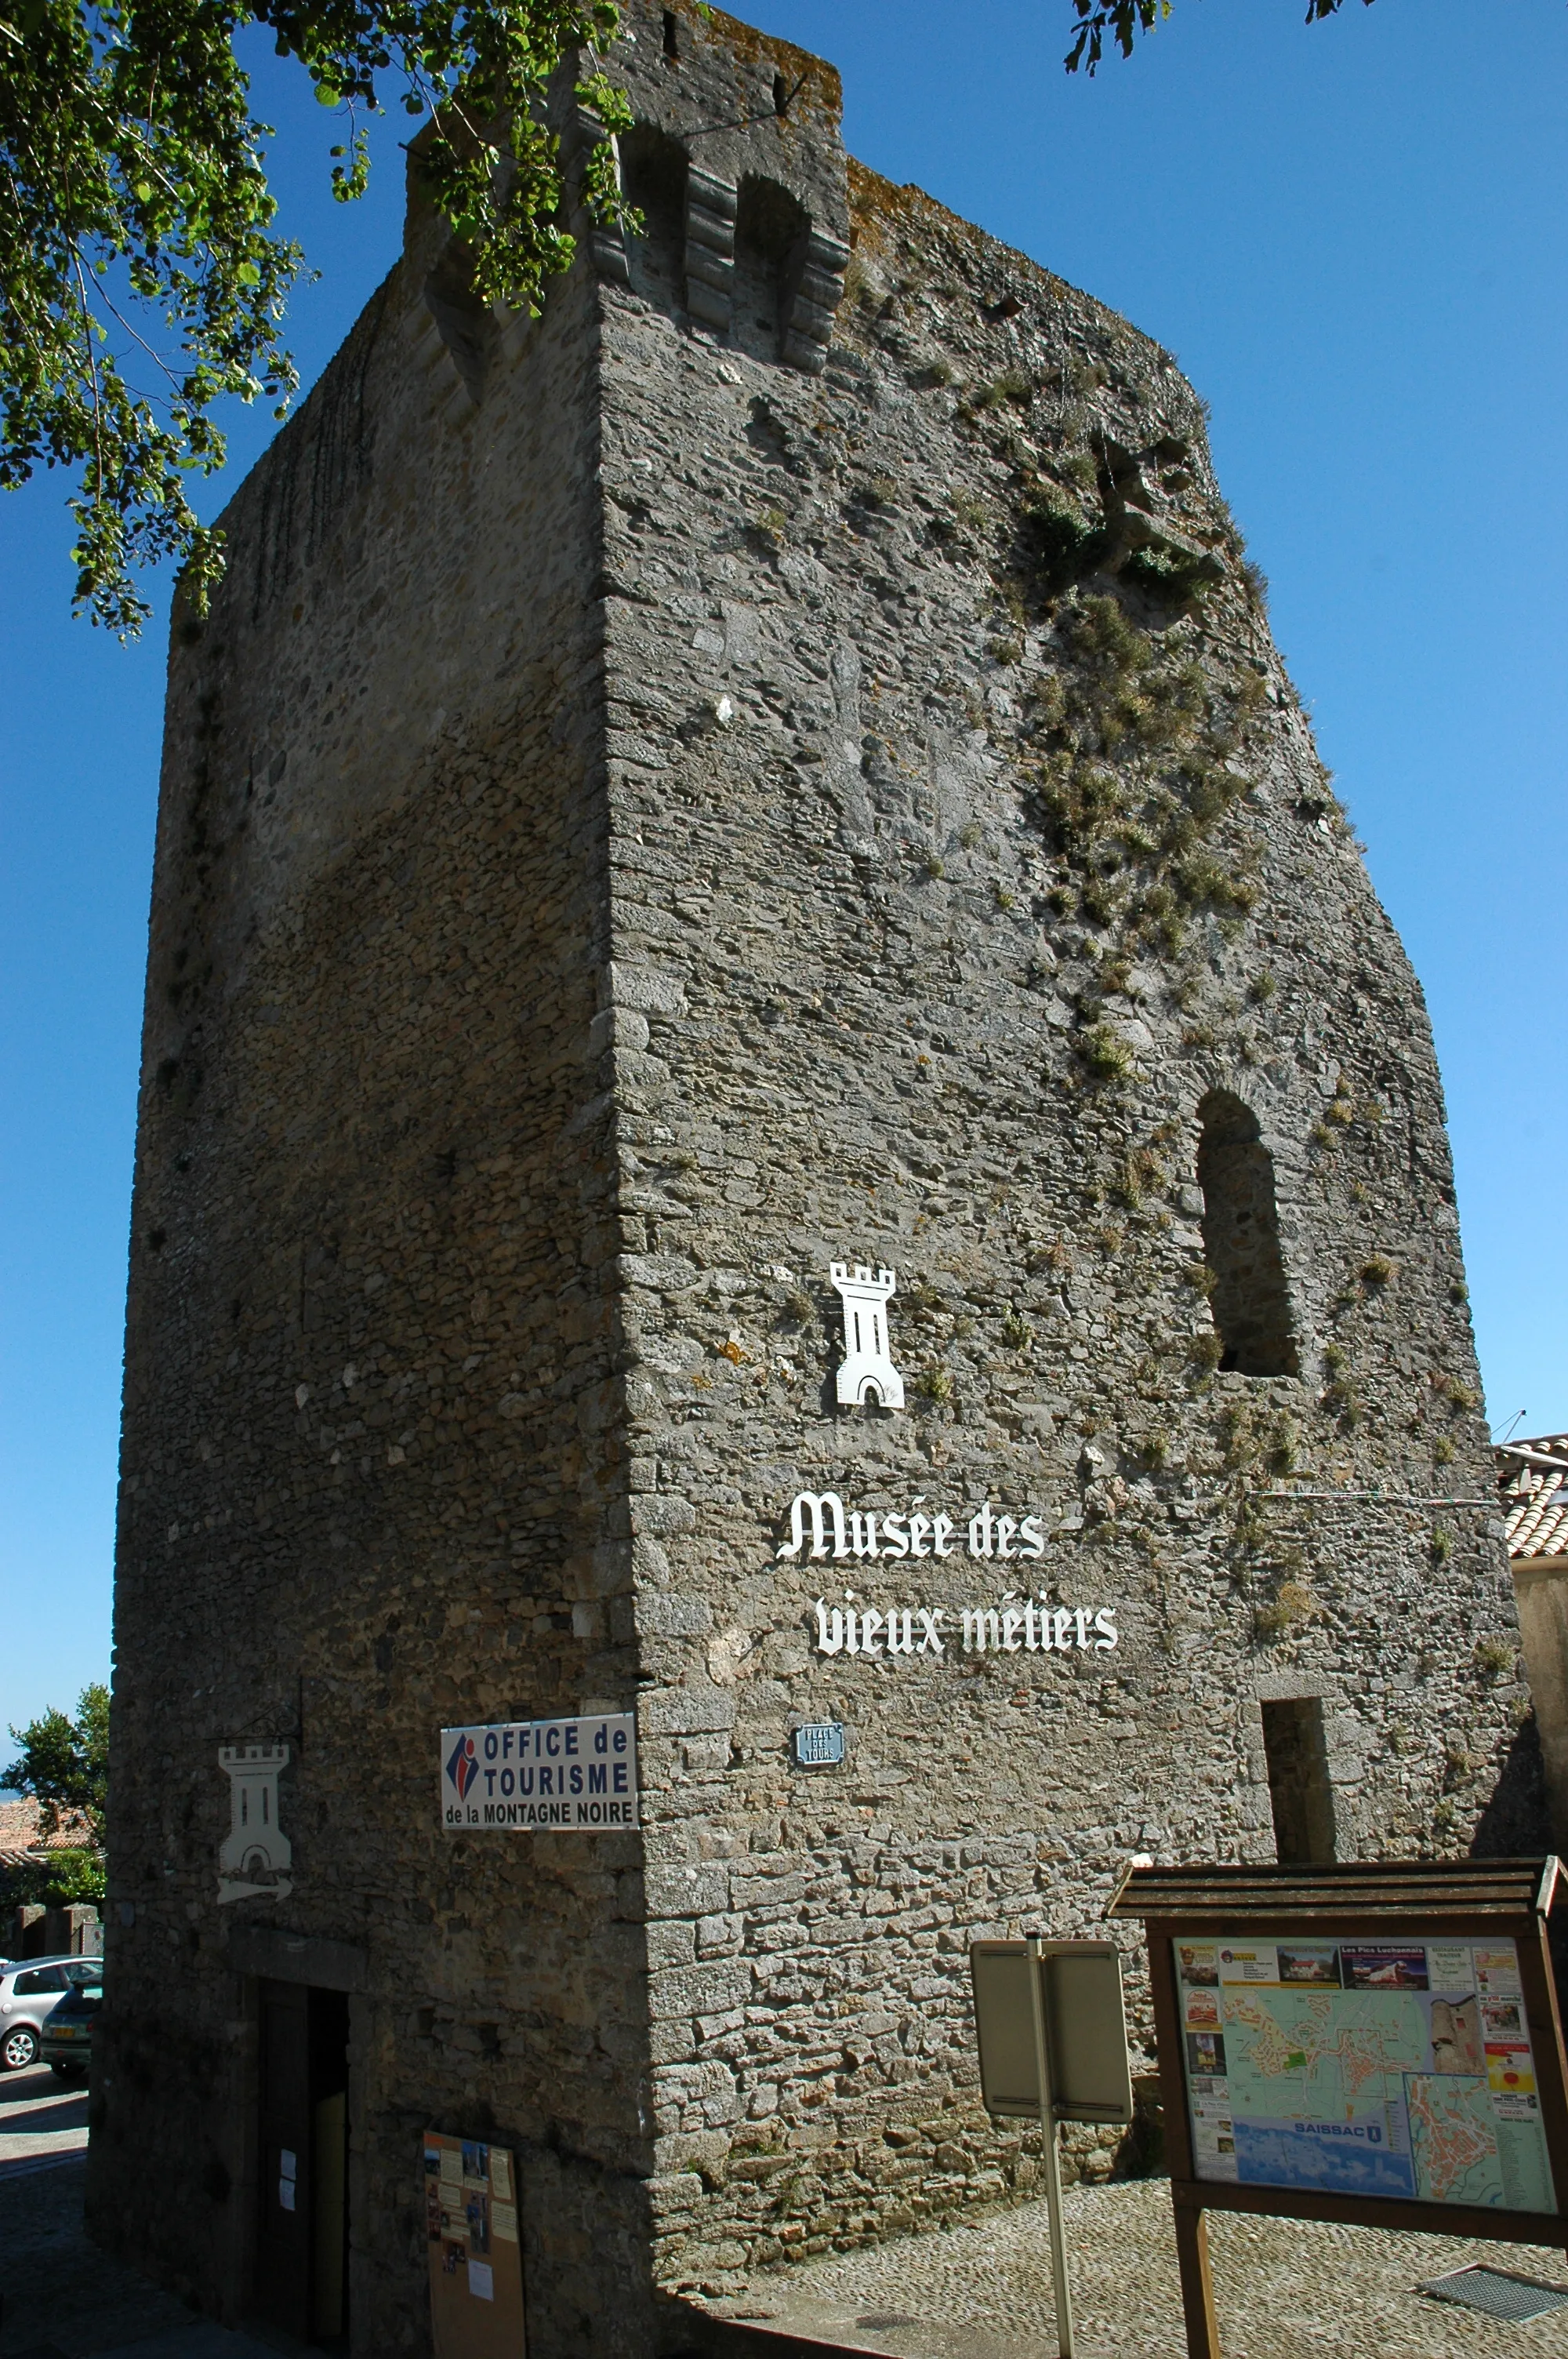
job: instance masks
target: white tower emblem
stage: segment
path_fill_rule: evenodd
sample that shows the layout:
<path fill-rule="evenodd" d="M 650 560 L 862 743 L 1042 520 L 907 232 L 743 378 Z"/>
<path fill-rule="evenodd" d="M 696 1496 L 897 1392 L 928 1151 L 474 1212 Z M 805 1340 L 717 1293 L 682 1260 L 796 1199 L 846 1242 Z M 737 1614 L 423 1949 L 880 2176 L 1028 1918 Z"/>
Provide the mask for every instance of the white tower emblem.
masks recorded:
<path fill-rule="evenodd" d="M 224 1745 L 218 1758 L 231 1779 L 232 1825 L 219 1853 L 219 1899 L 222 1904 L 260 1895 L 279 1900 L 291 1891 L 292 1845 L 278 1826 L 277 1778 L 291 1756 L 287 1744 Z"/>
<path fill-rule="evenodd" d="M 871 1268 L 831 1262 L 829 1277 L 844 1301 L 845 1357 L 837 1373 L 837 1399 L 841 1406 L 860 1406 L 872 1392 L 884 1408 L 902 1409 L 904 1406 L 903 1383 L 889 1354 L 886 1304 L 896 1287 L 896 1273 L 889 1267 Z"/>

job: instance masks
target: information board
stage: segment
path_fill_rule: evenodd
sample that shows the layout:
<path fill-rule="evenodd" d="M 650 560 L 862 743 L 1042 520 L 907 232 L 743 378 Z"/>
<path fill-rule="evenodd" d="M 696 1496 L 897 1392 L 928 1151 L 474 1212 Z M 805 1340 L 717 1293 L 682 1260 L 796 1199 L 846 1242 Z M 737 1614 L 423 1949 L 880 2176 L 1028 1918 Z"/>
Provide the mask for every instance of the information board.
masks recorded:
<path fill-rule="evenodd" d="M 1557 2206 L 1515 1942 L 1271 1940 L 1227 1935 L 1175 1944 L 1184 2065 L 1195 2177 L 1206 2181 L 1553 2213 Z"/>
<path fill-rule="evenodd" d="M 440 1740 L 440 1804 L 442 1825 L 449 1831 L 535 1831 L 613 1832 L 639 1827 L 634 1714 L 616 1713 L 443 1729 Z"/>
<path fill-rule="evenodd" d="M 1218 2359 L 1219 2341 L 1205 2214 L 1217 2210 L 1568 2249 L 1568 2070 L 1550 1943 L 1550 1917 L 1566 1884 L 1561 1861 L 1545 1858 L 1360 1863 L 1305 1867 L 1207 1863 L 1131 1866 L 1107 1915 L 1144 1922 L 1189 2359 Z"/>
<path fill-rule="evenodd" d="M 518 2192 L 511 2150 L 430 2130 L 423 2139 L 423 2192 L 436 2359 L 524 2359 L 525 2345 L 518 2216 Z"/>

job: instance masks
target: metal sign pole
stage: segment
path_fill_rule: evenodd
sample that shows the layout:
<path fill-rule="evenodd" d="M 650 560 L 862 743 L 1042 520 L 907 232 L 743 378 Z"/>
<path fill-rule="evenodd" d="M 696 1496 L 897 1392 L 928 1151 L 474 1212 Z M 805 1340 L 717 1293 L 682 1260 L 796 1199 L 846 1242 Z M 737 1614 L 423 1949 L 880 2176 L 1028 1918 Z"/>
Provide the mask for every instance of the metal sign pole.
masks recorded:
<path fill-rule="evenodd" d="M 1045 2018 L 1043 1969 L 1044 1944 L 1040 1937 L 1031 1937 L 1027 1942 L 1039 2096 L 1052 2257 L 1054 2299 L 1061 2359 L 1074 2359 L 1073 2324 L 1064 2224 L 1056 2125 Z"/>

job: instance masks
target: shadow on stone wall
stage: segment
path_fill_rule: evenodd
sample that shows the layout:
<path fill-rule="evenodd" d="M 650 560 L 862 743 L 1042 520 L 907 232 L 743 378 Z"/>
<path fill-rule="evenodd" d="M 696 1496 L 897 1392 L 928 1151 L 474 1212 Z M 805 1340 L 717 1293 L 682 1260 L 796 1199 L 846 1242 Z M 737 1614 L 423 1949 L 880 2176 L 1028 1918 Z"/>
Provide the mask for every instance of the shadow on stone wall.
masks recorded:
<path fill-rule="evenodd" d="M 1472 1857 L 1540 1856 L 1552 1848 L 1544 1767 L 1536 1717 L 1533 1709 L 1512 1743 L 1492 1797 L 1479 1819 L 1471 1844 Z M 1560 2005 L 1568 2017 L 1568 1907 L 1559 1906 L 1550 1921 L 1551 1945 Z"/>
<path fill-rule="evenodd" d="M 1533 1709 L 1514 1737 L 1492 1795 L 1477 1822 L 1469 1849 L 1474 1858 L 1520 1857 L 1543 1854 L 1552 1848 L 1543 1763 L 1536 1719 Z"/>

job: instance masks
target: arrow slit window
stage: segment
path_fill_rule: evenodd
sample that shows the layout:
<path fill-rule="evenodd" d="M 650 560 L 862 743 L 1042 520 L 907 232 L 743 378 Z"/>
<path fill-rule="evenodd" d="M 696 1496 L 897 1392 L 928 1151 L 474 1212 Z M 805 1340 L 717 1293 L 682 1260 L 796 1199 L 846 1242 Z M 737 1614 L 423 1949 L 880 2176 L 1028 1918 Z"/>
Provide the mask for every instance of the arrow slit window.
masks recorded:
<path fill-rule="evenodd" d="M 1204 1200 L 1202 1228 L 1206 1263 L 1213 1275 L 1211 1310 L 1221 1346 L 1220 1369 L 1262 1378 L 1300 1374 L 1288 1287 L 1280 1240 L 1272 1158 L 1261 1140 L 1257 1115 L 1231 1093 L 1215 1090 L 1201 1103 L 1197 1178 Z"/>

